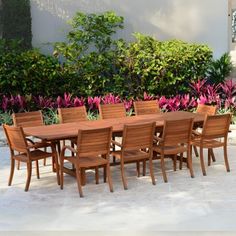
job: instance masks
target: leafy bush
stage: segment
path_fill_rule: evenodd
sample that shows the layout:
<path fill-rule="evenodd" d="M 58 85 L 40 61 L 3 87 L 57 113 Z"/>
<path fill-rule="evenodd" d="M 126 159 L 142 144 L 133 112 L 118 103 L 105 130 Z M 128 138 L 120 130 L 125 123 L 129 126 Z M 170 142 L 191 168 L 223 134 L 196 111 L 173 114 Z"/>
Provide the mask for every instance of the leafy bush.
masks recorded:
<path fill-rule="evenodd" d="M 70 23 L 72 28 L 67 37 L 68 42 L 59 42 L 55 43 L 54 55 L 65 60 L 64 65 L 73 75 L 68 82 L 67 90 L 74 94 L 91 96 L 103 94 L 107 92 L 111 92 L 116 83 L 112 78 L 116 70 L 115 66 L 117 46 L 116 45 L 119 40 L 115 40 L 111 37 L 116 31 L 118 29 L 123 28 L 123 17 L 117 15 L 113 12 L 107 12 L 100 14 L 87 14 L 78 12 Z"/>
<path fill-rule="evenodd" d="M 188 43 L 176 40 L 164 41 L 159 41 L 151 37 L 136 33 L 134 42 L 127 43 L 120 39 L 114 39 L 113 37 L 117 30 L 123 28 L 123 17 L 117 15 L 113 12 L 107 12 L 100 14 L 87 14 L 78 12 L 74 18 L 70 22 L 72 28 L 67 37 L 67 42 L 61 42 L 55 43 L 54 57 L 43 55 L 36 50 L 22 51 L 19 46 L 20 42 L 0 40 L 0 89 L 1 93 L 10 95 L 9 90 L 14 97 L 19 94 L 25 95 L 27 99 L 42 99 L 38 102 L 33 102 L 28 105 L 27 109 L 36 109 L 39 103 L 48 103 L 48 97 L 55 100 L 59 95 L 59 102 L 51 107 L 54 108 L 64 101 L 69 107 L 71 102 L 80 103 L 81 97 L 92 97 L 97 103 L 100 97 L 110 93 L 127 98 L 129 102 L 131 98 L 143 98 L 144 92 L 161 96 L 161 95 L 169 97 L 179 94 L 185 94 L 190 92 L 189 83 L 196 83 L 201 78 L 205 78 L 207 74 L 210 82 L 220 76 L 223 78 L 229 71 L 228 57 L 225 55 L 219 61 L 220 70 L 211 68 L 218 68 L 212 64 L 212 51 L 205 45 Z M 78 98 L 74 101 L 68 100 L 65 97 L 61 100 L 65 91 Z M 216 100 L 213 96 L 211 100 Z M 208 86 L 207 89 L 213 89 Z"/>
<path fill-rule="evenodd" d="M 233 68 L 230 55 L 228 53 L 224 53 L 220 58 L 211 62 L 209 67 L 208 70 L 207 76 L 210 82 L 216 84 L 218 84 L 224 82 L 225 80 L 229 75 Z"/>
<path fill-rule="evenodd" d="M 139 34 L 135 34 L 136 41 L 131 43 L 125 48 L 123 44 L 119 56 L 120 69 L 122 76 L 128 81 L 125 90 L 129 93 L 141 96 L 146 91 L 152 94 L 170 95 L 174 95 L 179 92 L 182 93 L 188 91 L 188 85 L 190 81 L 195 81 L 200 77 L 204 77 L 211 61 L 212 57 L 212 52 L 207 45 L 192 44 L 176 40 L 166 41 L 160 42 L 149 36 Z"/>
<path fill-rule="evenodd" d="M 56 59 L 52 57 L 43 55 L 36 50 L 32 50 L 20 52 L 17 47 L 6 49 L 8 47 L 4 41 L 0 41 L 0 91 L 4 94 L 9 94 L 10 91 L 12 95 L 23 94 L 28 94 L 54 96 L 54 95 L 63 94 L 63 85 L 65 82 L 63 76 L 64 72 Z"/>

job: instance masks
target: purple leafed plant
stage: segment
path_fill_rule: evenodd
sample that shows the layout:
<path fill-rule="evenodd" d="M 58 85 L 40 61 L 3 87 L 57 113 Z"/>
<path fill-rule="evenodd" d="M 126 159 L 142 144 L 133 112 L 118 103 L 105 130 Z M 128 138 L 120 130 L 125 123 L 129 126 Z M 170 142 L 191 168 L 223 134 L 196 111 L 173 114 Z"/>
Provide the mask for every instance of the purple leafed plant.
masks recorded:
<path fill-rule="evenodd" d="M 17 112 L 21 112 L 25 110 L 26 110 L 27 106 L 25 97 L 24 97 L 20 95 L 7 97 L 8 96 L 3 95 L 1 101 L 1 108 L 4 112 L 11 111 Z"/>
<path fill-rule="evenodd" d="M 145 101 L 152 100 L 156 99 L 156 96 L 150 95 L 145 92 L 144 91 L 143 100 Z"/>
<path fill-rule="evenodd" d="M 81 98 L 75 97 L 73 100 L 73 106 L 78 107 L 83 106 L 85 104 L 85 100 L 82 96 Z"/>
<path fill-rule="evenodd" d="M 40 96 L 36 97 L 33 97 L 34 102 L 38 110 L 39 109 L 49 108 L 53 108 L 55 107 L 55 103 L 52 98 L 42 97 L 44 96 Z"/>
<path fill-rule="evenodd" d="M 133 99 L 129 99 L 131 100 L 123 100 L 124 105 L 127 112 L 129 112 L 131 109 L 133 105 Z"/>
<path fill-rule="evenodd" d="M 120 103 L 122 102 L 120 96 L 116 96 L 110 93 L 111 94 L 108 94 L 103 97 L 102 98 L 102 103 L 105 104 L 113 104 Z"/>
<path fill-rule="evenodd" d="M 94 96 L 96 97 L 88 97 L 87 101 L 89 110 L 98 109 L 99 105 L 101 102 L 101 97 Z"/>

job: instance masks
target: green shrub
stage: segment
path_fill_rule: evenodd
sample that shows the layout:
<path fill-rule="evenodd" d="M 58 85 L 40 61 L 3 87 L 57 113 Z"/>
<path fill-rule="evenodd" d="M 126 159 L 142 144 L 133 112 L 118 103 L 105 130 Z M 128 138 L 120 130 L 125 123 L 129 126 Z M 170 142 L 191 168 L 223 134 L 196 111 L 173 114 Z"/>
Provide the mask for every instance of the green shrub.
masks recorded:
<path fill-rule="evenodd" d="M 68 42 L 61 42 L 55 43 L 54 55 L 65 60 L 64 69 L 73 75 L 65 86 L 68 92 L 80 95 L 98 95 L 112 92 L 114 87 L 116 87 L 116 81 L 112 78 L 116 71 L 117 42 L 122 40 L 114 40 L 112 37 L 116 30 L 123 28 L 123 17 L 117 15 L 113 12 L 107 12 L 100 14 L 87 14 L 78 12 L 70 23 L 72 28 L 67 36 Z"/>
<path fill-rule="evenodd" d="M 135 42 L 131 42 L 127 47 L 121 44 L 121 52 L 119 55 L 119 59 L 121 75 L 120 75 L 128 80 L 125 90 L 132 94 L 139 96 L 143 94 L 145 90 L 152 94 L 169 95 L 173 95 L 177 93 L 187 92 L 189 82 L 197 80 L 200 77 L 204 77 L 211 61 L 212 57 L 212 52 L 208 46 L 199 44 L 192 44 L 176 40 L 166 41 L 160 42 L 151 37 L 139 34 L 135 34 L 136 40 Z"/>
<path fill-rule="evenodd" d="M 213 60 L 212 61 L 209 67 L 207 75 L 208 79 L 211 83 L 218 84 L 224 82 L 225 80 L 229 75 L 233 68 L 233 67 L 229 53 L 224 53 L 219 59 Z"/>
<path fill-rule="evenodd" d="M 64 72 L 61 67 L 59 63 L 55 58 L 48 56 L 42 54 L 35 50 L 30 50 L 22 52 L 15 50 L 4 52 L 3 53 L 3 49 L 1 54 L 0 52 L 0 89 L 1 93 L 8 94 L 10 93 L 14 95 L 19 94 L 28 94 L 54 96 L 58 95 L 63 93 L 63 87 L 64 83 L 63 74 Z"/>

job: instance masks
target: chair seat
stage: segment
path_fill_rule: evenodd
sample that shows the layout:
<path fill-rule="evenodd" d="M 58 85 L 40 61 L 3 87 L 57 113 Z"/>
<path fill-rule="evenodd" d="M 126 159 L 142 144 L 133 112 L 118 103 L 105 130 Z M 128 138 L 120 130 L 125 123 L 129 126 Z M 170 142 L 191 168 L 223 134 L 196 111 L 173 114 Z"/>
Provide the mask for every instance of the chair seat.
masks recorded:
<path fill-rule="evenodd" d="M 187 151 L 187 147 L 185 146 L 175 145 L 177 146 L 166 146 L 156 145 L 158 146 L 154 146 L 153 150 L 158 153 L 160 153 L 164 152 L 165 155 L 172 154 L 172 155 L 185 152 Z"/>
<path fill-rule="evenodd" d="M 43 159 L 49 157 L 53 156 L 52 155 L 52 153 L 46 152 L 38 149 L 36 150 L 30 151 L 31 160 L 35 161 L 38 160 Z M 15 155 L 12 157 L 16 160 L 18 160 L 24 162 L 28 162 L 29 160 L 29 158 L 28 158 L 26 153 L 21 153 L 16 155 Z"/>
<path fill-rule="evenodd" d="M 200 146 L 202 145 L 204 148 L 213 148 L 220 147 L 224 146 L 224 143 L 215 139 L 208 139 L 210 140 L 204 139 L 203 141 L 201 145 L 201 138 L 200 140 L 200 138 L 196 138 L 192 140 L 191 144 L 195 146 Z"/>
<path fill-rule="evenodd" d="M 79 160 L 79 165 L 81 168 L 85 167 L 87 168 L 94 167 L 102 165 L 106 165 L 108 161 L 108 160 L 105 159 L 101 157 L 97 157 L 97 156 L 95 157 L 80 157 Z M 65 160 L 67 160 L 72 163 L 75 164 L 76 164 L 77 160 L 77 157 L 75 156 L 70 156 L 68 157 L 69 156 L 65 157 Z"/>
<path fill-rule="evenodd" d="M 130 162 L 138 161 L 140 160 L 144 160 L 149 158 L 149 154 L 143 151 L 139 150 L 133 150 L 131 151 L 125 151 L 124 154 L 124 161 L 125 163 Z M 121 158 L 121 151 L 115 151 L 110 154 L 113 156 L 114 156 L 119 159 Z"/>

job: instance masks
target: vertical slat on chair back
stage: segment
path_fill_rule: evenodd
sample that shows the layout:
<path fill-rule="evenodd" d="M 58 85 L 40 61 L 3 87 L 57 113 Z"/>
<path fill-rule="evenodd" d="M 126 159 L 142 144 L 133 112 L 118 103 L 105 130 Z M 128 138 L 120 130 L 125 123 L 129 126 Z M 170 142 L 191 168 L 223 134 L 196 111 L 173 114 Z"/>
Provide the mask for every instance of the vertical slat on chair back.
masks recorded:
<path fill-rule="evenodd" d="M 231 114 L 222 114 L 224 115 L 206 116 L 203 126 L 202 136 L 205 138 L 214 138 L 227 137 L 228 132 L 230 123 L 231 121 Z"/>
<path fill-rule="evenodd" d="M 138 115 L 155 114 L 160 113 L 160 111 L 159 104 L 157 100 L 151 100 L 149 101 L 136 101 L 134 102 L 134 106 L 135 114 Z"/>
<path fill-rule="evenodd" d="M 215 106 L 210 105 L 198 104 L 197 108 L 196 113 L 200 113 L 210 115 L 215 115 L 216 113 L 217 107 Z"/>
<path fill-rule="evenodd" d="M 116 104 L 100 104 L 99 107 L 99 114 L 101 119 L 120 118 L 124 117 L 126 116 L 126 112 L 125 107 L 123 103 L 118 103 Z"/>
<path fill-rule="evenodd" d="M 4 129 L 7 139 L 9 146 L 11 149 L 19 152 L 26 152 L 27 150 L 27 145 L 23 131 L 22 127 L 16 127 L 5 125 L 4 124 Z"/>
<path fill-rule="evenodd" d="M 78 157 L 89 156 L 104 155 L 109 153 L 110 152 L 111 140 L 112 131 L 112 127 L 109 127 L 105 128 L 87 130 L 79 130 L 78 135 L 77 145 L 78 149 Z"/>
<path fill-rule="evenodd" d="M 87 114 L 85 106 L 81 106 L 81 107 L 62 108 L 58 108 L 59 122 L 62 123 L 69 123 L 81 121 L 86 121 L 87 119 Z"/>
<path fill-rule="evenodd" d="M 44 125 L 43 120 L 42 112 L 40 111 L 34 111 L 32 112 L 14 113 L 12 114 L 13 122 L 14 126 L 29 127 L 40 126 Z"/>
<path fill-rule="evenodd" d="M 190 142 L 193 125 L 193 119 L 191 118 L 189 119 L 177 120 L 165 121 L 163 132 L 163 136 L 162 136 L 164 141 L 163 141 L 165 146 L 171 146 Z"/>
<path fill-rule="evenodd" d="M 134 125 L 126 125 L 124 126 L 122 143 L 123 149 L 124 150 L 135 150 L 147 148 L 151 148 L 153 145 L 153 138 L 155 131 L 156 123 L 154 122 L 150 122 L 152 123 L 145 123 Z"/>

